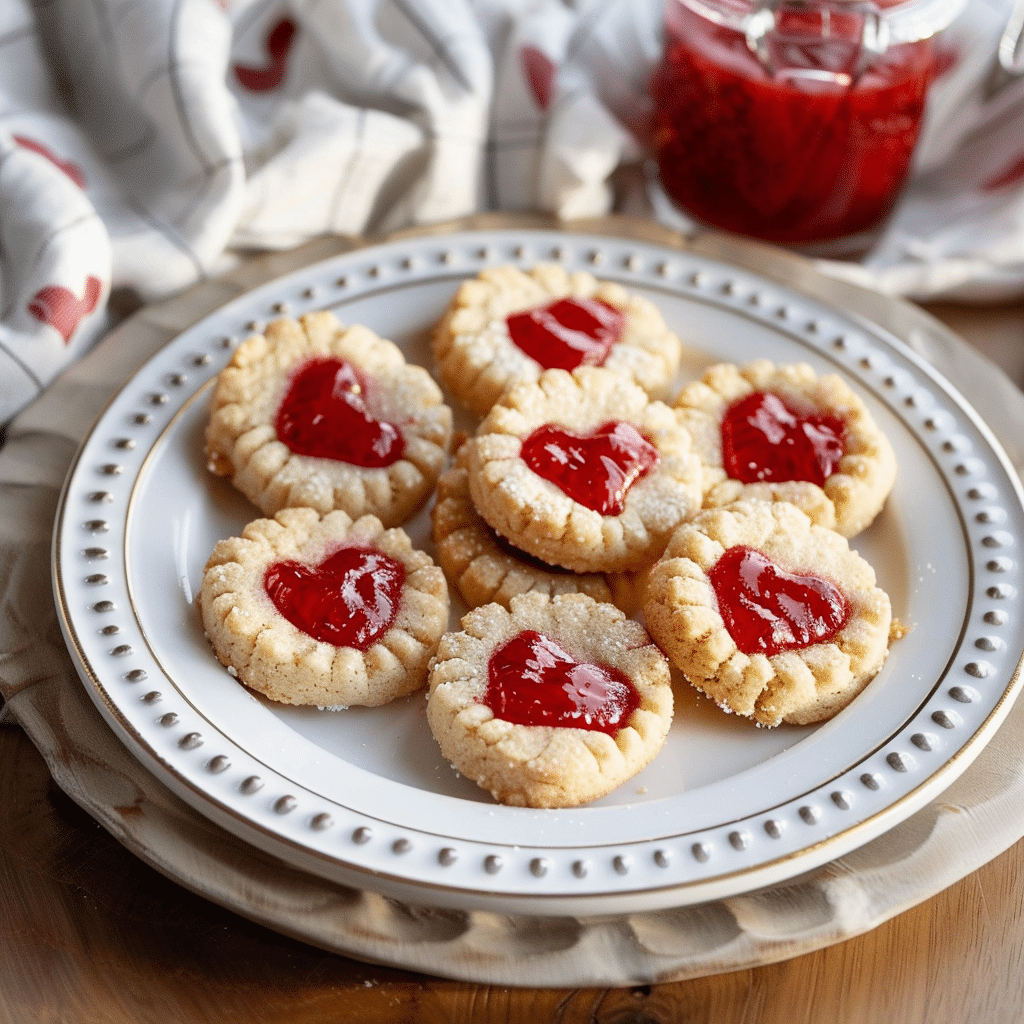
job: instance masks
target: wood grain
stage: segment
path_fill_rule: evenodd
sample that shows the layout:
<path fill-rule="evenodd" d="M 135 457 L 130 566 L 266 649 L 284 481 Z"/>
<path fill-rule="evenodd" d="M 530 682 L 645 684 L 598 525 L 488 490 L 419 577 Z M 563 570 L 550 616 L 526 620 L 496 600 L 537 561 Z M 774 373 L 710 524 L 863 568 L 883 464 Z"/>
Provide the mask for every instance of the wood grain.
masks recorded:
<path fill-rule="evenodd" d="M 1024 1000 L 1024 926 L 1019 895 L 1024 875 L 1024 842 L 945 892 L 861 937 L 785 962 L 693 981 L 620 989 L 519 989 L 459 983 L 365 964 L 315 949 L 250 922 L 183 889 L 134 857 L 54 786 L 42 758 L 19 728 L 0 727 L 0 968 L 0 1024 L 39 1022 L 66 1024 L 346 1024 L 350 1022 L 466 1022 L 636 1024 L 874 1024 L 891 1021 L 901 1024 L 1019 1024 Z"/>

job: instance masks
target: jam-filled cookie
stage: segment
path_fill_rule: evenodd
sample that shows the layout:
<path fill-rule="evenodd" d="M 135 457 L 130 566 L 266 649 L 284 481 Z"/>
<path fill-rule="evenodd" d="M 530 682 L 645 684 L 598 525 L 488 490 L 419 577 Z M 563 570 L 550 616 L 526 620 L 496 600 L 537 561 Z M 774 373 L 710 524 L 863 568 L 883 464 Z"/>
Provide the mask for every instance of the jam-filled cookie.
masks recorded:
<path fill-rule="evenodd" d="M 646 570 L 629 573 L 579 573 L 543 562 L 516 548 L 490 528 L 476 510 L 469 491 L 466 448 L 464 444 L 458 451 L 453 466 L 440 476 L 436 501 L 431 510 L 437 562 L 470 609 L 493 601 L 508 606 L 512 597 L 522 593 L 539 592 L 552 596 L 563 593 L 582 593 L 602 602 L 611 602 L 630 615 L 639 609 Z"/>
<path fill-rule="evenodd" d="M 762 725 L 805 724 L 828 719 L 847 706 L 878 672 L 887 656 L 893 629 L 889 597 L 876 584 L 874 569 L 835 531 L 812 524 L 805 514 L 787 502 L 743 501 L 727 508 L 704 510 L 677 531 L 649 578 L 644 609 L 646 628 L 688 681 L 727 711 L 752 718 Z"/>
<path fill-rule="evenodd" d="M 850 538 L 866 528 L 878 514 L 894 484 L 897 466 L 894 451 L 860 397 L 837 375 L 818 376 L 807 364 L 777 365 L 762 358 L 740 366 L 722 363 L 709 368 L 701 380 L 686 385 L 676 402 L 703 462 L 705 475 L 705 507 L 722 506 L 744 498 L 788 501 L 801 508 L 816 522 Z"/>
<path fill-rule="evenodd" d="M 664 742 L 672 720 L 673 702 L 668 662 L 639 624 L 614 607 L 579 594 L 553 597 L 535 593 L 513 597 L 510 609 L 490 603 L 464 615 L 461 630 L 444 635 L 430 671 L 427 712 L 430 727 L 444 755 L 456 769 L 505 804 L 534 807 L 570 807 L 600 798 L 633 776 L 653 759 Z"/>
<path fill-rule="evenodd" d="M 286 507 L 312 507 L 323 513 L 339 508 L 353 517 L 372 513 L 390 527 L 409 520 L 427 500 L 445 463 L 451 439 L 452 415 L 436 383 L 424 368 L 407 364 L 399 347 L 362 326 L 343 327 L 331 312 L 318 312 L 296 319 L 280 319 L 243 343 L 217 379 L 206 434 L 207 465 L 214 474 L 228 477 L 266 516 Z"/>
<path fill-rule="evenodd" d="M 700 459 L 693 452 L 689 434 L 675 411 L 661 402 L 651 401 L 640 387 L 606 368 L 581 367 L 574 371 L 548 370 L 536 381 L 513 388 L 496 404 L 466 445 L 469 488 L 474 504 L 487 523 L 510 543 L 545 562 L 582 572 L 624 572 L 648 566 L 660 554 L 673 530 L 699 508 L 702 482 Z"/>
<path fill-rule="evenodd" d="M 619 284 L 600 281 L 585 271 L 570 273 L 557 264 L 540 264 L 526 273 L 510 265 L 485 270 L 461 286 L 434 333 L 434 350 L 440 376 L 451 393 L 468 409 L 482 417 L 509 387 L 521 381 L 534 380 L 547 368 L 571 370 L 581 365 L 605 366 L 634 380 L 655 397 L 664 397 L 664 390 L 678 369 L 682 348 L 679 338 L 669 330 L 656 306 L 645 297 L 628 292 Z"/>
<path fill-rule="evenodd" d="M 207 563 L 198 600 L 205 630 L 220 661 L 245 685 L 280 703 L 328 708 L 381 705 L 423 687 L 429 662 L 448 623 L 449 605 L 445 576 L 425 552 L 415 550 L 401 528 L 385 529 L 377 518 L 365 515 L 354 522 L 341 510 L 323 516 L 309 508 L 282 509 L 273 519 L 259 519 L 247 525 L 240 536 L 220 540 Z"/>

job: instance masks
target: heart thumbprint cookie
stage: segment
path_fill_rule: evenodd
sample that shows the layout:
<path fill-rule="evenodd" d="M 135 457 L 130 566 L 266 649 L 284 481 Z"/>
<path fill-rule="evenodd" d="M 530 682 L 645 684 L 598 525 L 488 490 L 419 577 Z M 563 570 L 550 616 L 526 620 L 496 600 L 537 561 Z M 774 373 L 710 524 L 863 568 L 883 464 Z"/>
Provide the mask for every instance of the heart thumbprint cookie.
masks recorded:
<path fill-rule="evenodd" d="M 838 375 L 817 376 L 807 364 L 776 365 L 766 359 L 740 365 L 721 363 L 708 369 L 701 380 L 686 385 L 675 401 L 704 465 L 705 507 L 719 507 L 745 498 L 787 501 L 800 507 L 813 521 L 851 538 L 867 527 L 879 513 L 895 482 L 897 461 L 893 449 L 860 397 Z"/>
<path fill-rule="evenodd" d="M 351 705 L 378 706 L 423 687 L 428 664 L 448 623 L 449 605 L 446 578 L 426 553 L 414 549 L 401 528 L 385 529 L 375 516 L 363 516 L 354 522 L 341 510 L 322 516 L 311 508 L 282 509 L 273 519 L 259 519 L 247 525 L 240 536 L 219 540 L 205 567 L 198 603 L 207 635 L 220 661 L 245 685 L 277 702 L 337 709 Z"/>
<path fill-rule="evenodd" d="M 877 586 L 874 570 L 838 532 L 816 525 L 792 503 L 753 501 L 701 512 L 678 530 L 649 576 L 644 607 L 645 623 L 653 638 L 692 685 L 715 700 L 726 711 L 753 718 L 761 725 L 804 724 L 826 720 L 848 705 L 879 671 L 900 628 L 893 622 L 889 596 Z"/>
<path fill-rule="evenodd" d="M 663 403 L 650 400 L 641 387 L 610 371 L 596 367 L 581 367 L 573 371 L 547 370 L 537 380 L 514 388 L 497 403 L 466 444 L 468 483 L 474 505 L 489 526 L 512 545 L 547 563 L 582 572 L 624 572 L 646 567 L 659 556 L 673 530 L 700 507 L 702 481 L 701 464 L 692 449 L 690 436 L 675 411 Z"/>
<path fill-rule="evenodd" d="M 453 465 L 440 476 L 436 500 L 431 509 L 432 532 L 436 547 L 436 560 L 469 608 L 493 602 L 508 606 L 512 597 L 522 593 L 539 592 L 552 596 L 564 593 L 583 593 L 597 600 L 615 604 L 628 614 L 638 611 L 647 569 L 624 573 L 578 573 L 540 560 L 515 547 L 495 532 L 477 512 L 470 495 L 467 468 L 467 447 L 463 444 L 457 451 Z"/>
<path fill-rule="evenodd" d="M 453 421 L 440 390 L 425 369 L 407 363 L 400 349 L 363 326 L 343 327 L 332 313 L 319 311 L 296 320 L 278 319 L 243 343 L 217 378 L 206 435 L 207 466 L 217 475 L 228 477 L 267 516 L 287 507 L 311 507 L 323 513 L 339 508 L 354 517 L 372 513 L 389 527 L 410 519 L 428 499 L 447 458 Z"/>
<path fill-rule="evenodd" d="M 585 271 L 570 273 L 557 264 L 539 264 L 526 273 L 510 265 L 483 270 L 478 277 L 462 284 L 432 337 L 439 374 L 450 392 L 468 409 L 482 417 L 511 385 L 536 379 L 546 369 L 558 368 L 570 371 L 582 365 L 606 367 L 631 379 L 658 398 L 679 368 L 682 346 L 653 303 L 613 282 L 601 282 Z"/>
<path fill-rule="evenodd" d="M 668 662 L 641 626 L 612 605 L 598 602 L 582 594 L 549 596 L 535 593 L 513 597 L 508 608 L 494 603 L 475 608 L 462 618 L 462 630 L 444 635 L 429 674 L 428 723 L 444 755 L 456 769 L 504 804 L 542 808 L 578 806 L 607 794 L 643 769 L 661 749 L 672 722 L 673 702 Z"/>

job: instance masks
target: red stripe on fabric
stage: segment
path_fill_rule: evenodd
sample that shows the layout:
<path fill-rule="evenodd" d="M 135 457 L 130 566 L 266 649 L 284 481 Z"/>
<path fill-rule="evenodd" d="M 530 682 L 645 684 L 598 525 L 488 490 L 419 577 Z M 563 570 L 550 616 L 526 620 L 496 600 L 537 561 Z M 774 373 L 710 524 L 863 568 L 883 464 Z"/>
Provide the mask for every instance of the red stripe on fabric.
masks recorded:
<path fill-rule="evenodd" d="M 292 48 L 297 30 L 295 23 L 290 18 L 282 18 L 271 29 L 265 42 L 267 58 L 265 64 L 261 66 L 236 65 L 234 71 L 237 81 L 245 88 L 254 92 L 267 92 L 279 87 L 286 73 L 289 54 Z"/>
<path fill-rule="evenodd" d="M 16 134 L 12 136 L 15 142 L 24 148 L 37 153 L 45 157 L 62 171 L 84 191 L 86 185 L 86 177 L 80 166 L 72 161 L 61 158 L 48 147 L 39 141 L 24 135 Z"/>

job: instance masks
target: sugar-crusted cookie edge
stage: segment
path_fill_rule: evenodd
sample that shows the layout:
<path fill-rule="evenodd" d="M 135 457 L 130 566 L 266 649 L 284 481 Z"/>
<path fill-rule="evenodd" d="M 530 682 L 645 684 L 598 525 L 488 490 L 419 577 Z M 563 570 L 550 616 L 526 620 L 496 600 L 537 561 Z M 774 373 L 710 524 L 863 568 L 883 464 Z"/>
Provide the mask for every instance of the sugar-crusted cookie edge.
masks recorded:
<path fill-rule="evenodd" d="M 263 332 L 244 340 L 217 379 L 210 402 L 210 415 L 204 438 L 209 471 L 226 477 L 268 517 L 285 507 L 312 507 L 323 513 L 341 508 L 354 518 L 373 513 L 388 527 L 406 522 L 425 505 L 446 462 L 452 436 L 452 416 L 441 391 L 426 369 L 407 362 L 400 348 L 362 325 L 343 326 L 332 312 L 322 311 L 296 319 L 282 318 L 271 322 Z M 376 382 L 370 400 L 380 404 L 378 415 L 398 423 L 406 442 L 403 457 L 389 467 L 367 469 L 334 460 L 297 455 L 278 439 L 273 422 L 290 374 L 306 358 L 334 355 L 348 360 Z"/>
<path fill-rule="evenodd" d="M 340 509 L 323 515 L 310 508 L 283 508 L 275 517 L 253 520 L 237 536 L 219 540 L 207 561 L 197 602 L 206 634 L 219 660 L 244 684 L 272 700 L 287 704 L 322 707 L 379 706 L 424 687 L 429 663 L 448 624 L 449 604 L 445 575 L 427 554 L 414 548 L 404 530 L 384 527 L 376 517 L 366 515 L 354 521 Z M 379 550 L 400 562 L 407 571 L 398 612 L 389 630 L 364 652 L 316 641 L 280 615 L 261 586 L 264 573 L 273 562 L 294 559 L 316 565 L 330 550 L 351 543 Z"/>
<path fill-rule="evenodd" d="M 740 501 L 731 506 L 704 510 L 677 531 L 661 559 L 650 572 L 643 612 L 648 631 L 685 678 L 726 710 L 756 720 L 760 725 L 807 724 L 831 717 L 852 701 L 879 672 L 888 654 L 892 616 L 889 598 L 877 585 L 873 568 L 836 532 L 813 523 L 801 510 L 786 502 Z M 847 624 L 831 642 L 769 656 L 740 652 L 725 626 L 707 573 L 725 550 L 735 544 L 757 548 L 790 571 L 814 572 L 838 584 L 850 602 L 852 613 Z"/>
<path fill-rule="evenodd" d="M 690 431 L 704 466 L 705 507 L 725 506 L 744 499 L 786 500 L 803 510 L 816 524 L 835 529 L 849 539 L 868 527 L 881 510 L 896 480 L 897 462 L 893 447 L 858 394 L 837 374 L 817 375 L 808 363 L 776 364 L 765 358 L 742 364 L 719 363 L 709 367 L 700 380 L 687 383 L 673 403 Z M 728 478 L 722 465 L 721 424 L 726 407 L 746 394 L 767 389 L 817 409 L 840 416 L 846 424 L 846 450 L 835 473 L 826 480 L 823 487 L 804 481 L 747 484 Z"/>
<path fill-rule="evenodd" d="M 427 715 L 430 727 L 447 761 L 503 804 L 534 807 L 571 807 L 597 799 L 623 784 L 653 760 L 665 741 L 672 720 L 673 702 L 668 661 L 641 626 L 613 606 L 579 594 L 548 596 L 534 592 L 513 598 L 509 608 L 493 603 L 470 611 L 462 620 L 462 630 L 445 634 L 430 669 Z M 489 659 L 498 646 L 525 629 L 535 629 L 555 639 L 579 660 L 612 665 L 629 675 L 641 697 L 641 705 L 614 737 L 602 732 L 582 729 L 518 725 L 496 718 L 482 699 L 486 690 Z"/>
<path fill-rule="evenodd" d="M 578 573 L 555 566 L 548 566 L 525 553 L 519 558 L 512 547 L 500 545 L 494 532 L 476 510 L 469 489 L 466 452 L 464 445 L 456 454 L 454 463 L 439 479 L 436 500 L 431 508 L 432 534 L 435 542 L 437 562 L 470 609 L 493 601 L 508 607 L 512 598 L 522 593 L 539 592 L 551 597 L 564 593 L 582 593 L 600 602 L 611 602 L 630 615 L 640 608 L 648 567 L 629 573 Z"/>
<path fill-rule="evenodd" d="M 540 263 L 526 272 L 510 264 L 486 269 L 474 278 L 462 283 L 432 334 L 432 346 L 440 379 L 461 404 L 478 416 L 484 416 L 509 387 L 538 378 L 544 368 L 512 343 L 505 320 L 512 313 L 535 308 L 568 296 L 600 299 L 626 313 L 623 336 L 610 352 L 604 366 L 633 380 L 654 397 L 665 397 L 665 391 L 679 368 L 683 343 L 668 327 L 656 304 L 614 282 L 599 280 L 587 271 L 570 272 L 555 263 Z"/>
<path fill-rule="evenodd" d="M 702 464 L 692 449 L 689 433 L 669 405 L 651 400 L 639 386 L 603 368 L 582 367 L 573 371 L 547 370 L 535 381 L 518 386 L 501 398 L 466 444 L 469 487 L 475 507 L 488 524 L 510 543 L 545 562 L 584 572 L 624 572 L 648 566 L 660 553 L 673 530 L 701 506 Z M 538 427 L 550 422 L 584 433 L 616 419 L 632 423 L 658 449 L 659 466 L 635 482 L 627 493 L 621 515 L 604 515 L 577 502 L 551 482 L 533 473 L 520 456 L 523 439 Z"/>

